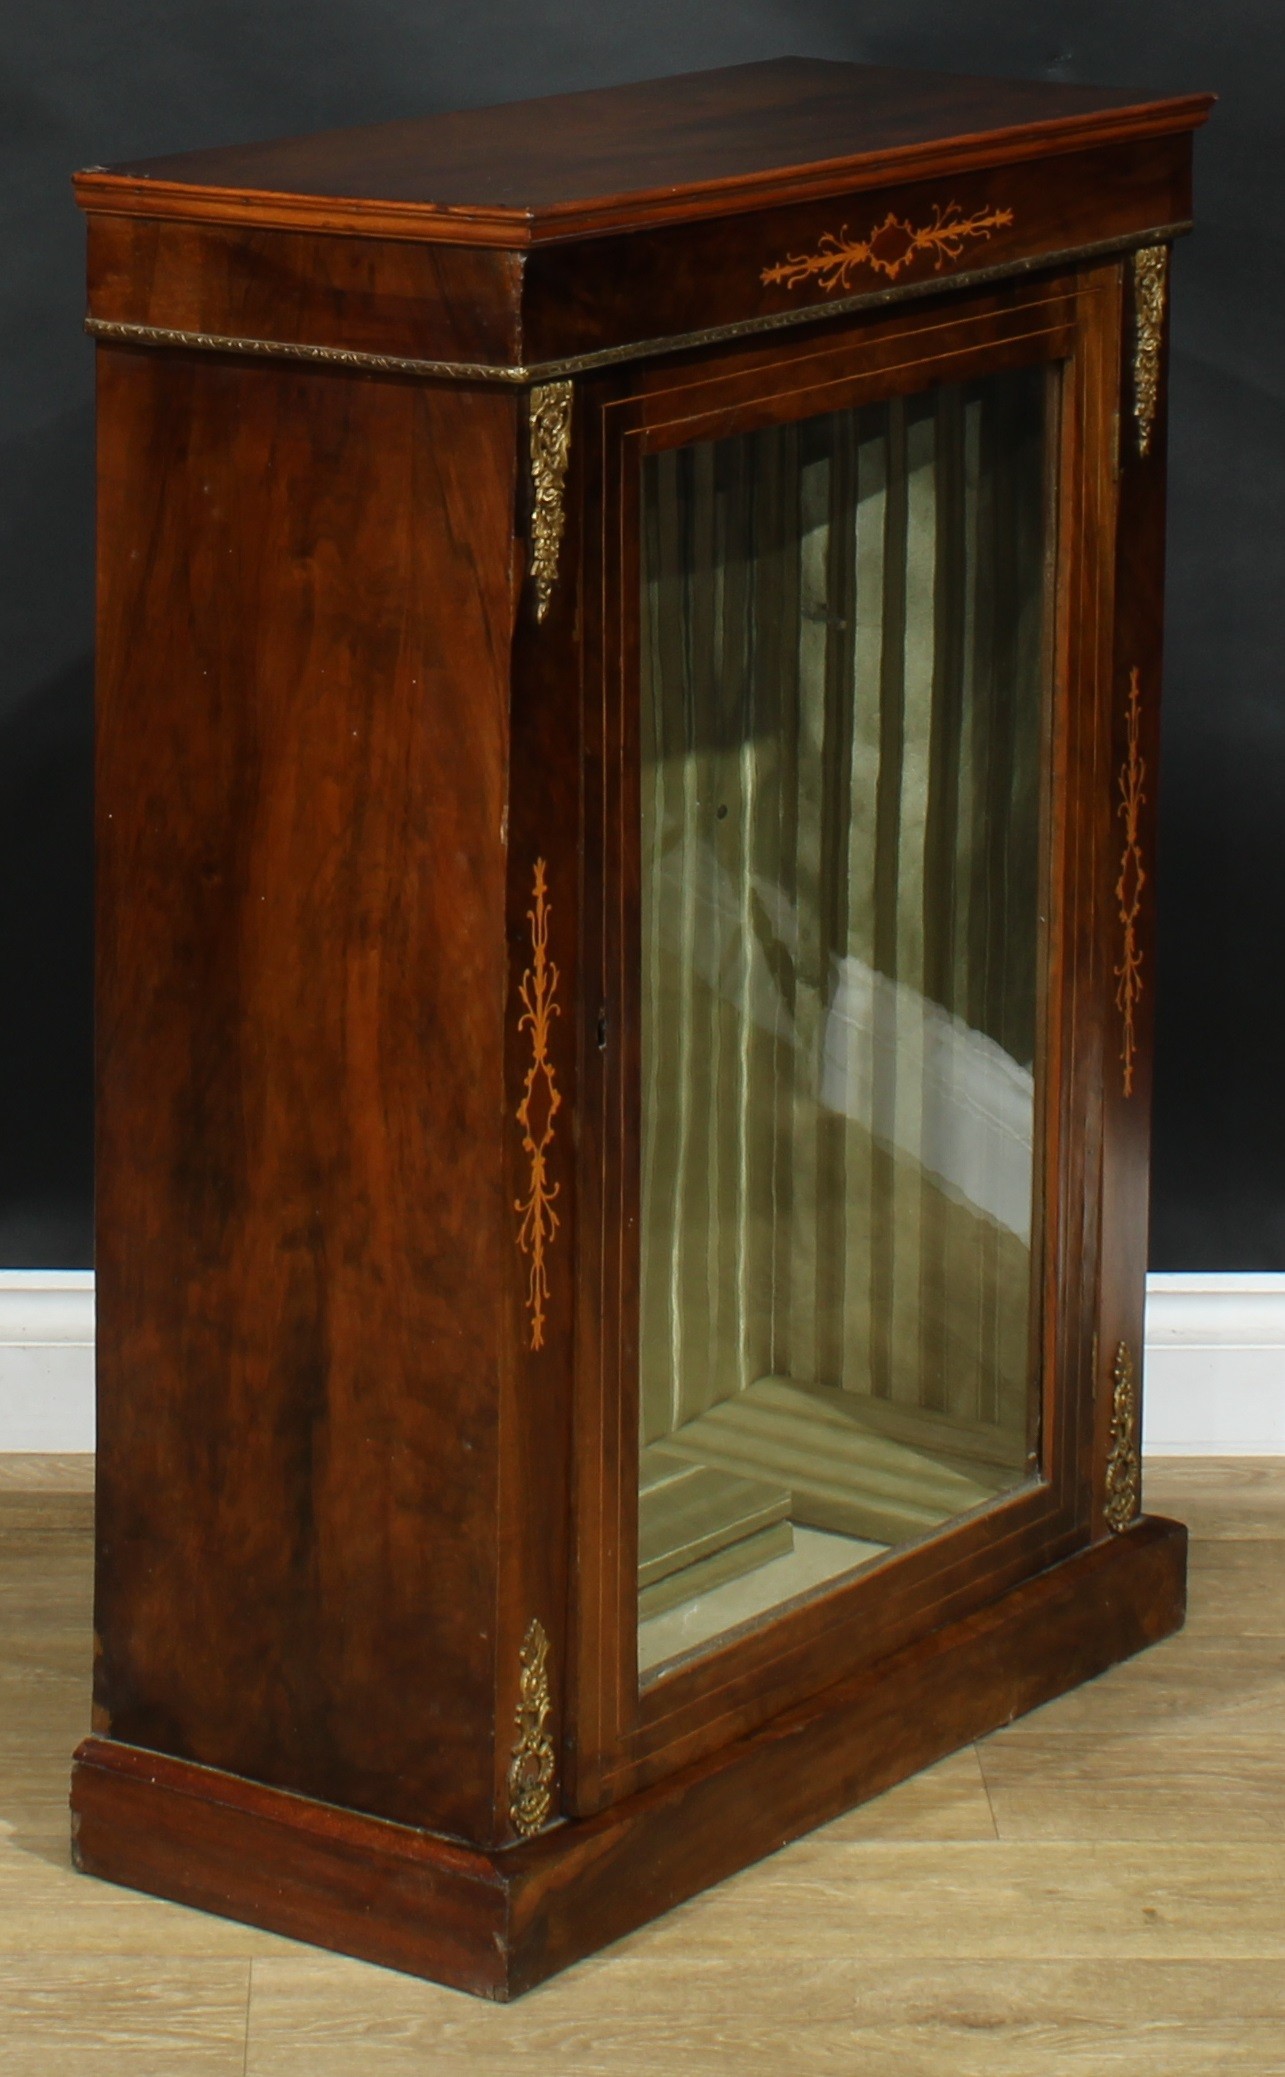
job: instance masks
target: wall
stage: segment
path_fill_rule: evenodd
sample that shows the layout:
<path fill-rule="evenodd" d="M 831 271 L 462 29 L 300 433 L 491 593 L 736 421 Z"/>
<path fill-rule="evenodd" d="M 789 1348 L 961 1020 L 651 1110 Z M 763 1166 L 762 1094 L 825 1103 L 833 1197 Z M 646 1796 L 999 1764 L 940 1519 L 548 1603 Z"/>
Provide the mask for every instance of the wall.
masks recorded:
<path fill-rule="evenodd" d="M 519 7 L 510 0 L 478 0 L 468 9 L 404 0 L 43 0 L 6 20 L 0 162 L 5 263 L 0 282 L 0 1264 L 74 1266 L 90 1261 L 89 765 L 92 608 L 92 353 L 80 333 L 83 236 L 66 177 L 76 165 L 645 77 L 786 52 L 1180 90 L 1213 88 L 1225 98 L 1197 146 L 1199 231 L 1176 260 L 1169 650 L 1162 826 L 1157 1129 L 1152 1261 L 1160 1270 L 1285 1269 L 1285 1080 L 1279 1069 L 1285 910 L 1285 714 L 1276 609 L 1281 586 L 1285 265 L 1282 252 L 1281 14 L 1268 0 L 1132 0 L 902 0 L 630 6 L 619 0 Z"/>

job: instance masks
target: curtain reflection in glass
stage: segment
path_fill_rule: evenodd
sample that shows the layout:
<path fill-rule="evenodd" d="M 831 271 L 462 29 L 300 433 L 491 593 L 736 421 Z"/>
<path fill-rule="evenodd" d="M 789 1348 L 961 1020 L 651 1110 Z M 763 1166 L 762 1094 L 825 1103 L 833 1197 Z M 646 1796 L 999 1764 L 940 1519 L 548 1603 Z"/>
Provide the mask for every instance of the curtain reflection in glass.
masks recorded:
<path fill-rule="evenodd" d="M 789 1520 L 887 1545 L 1011 1486 L 1027 1469 L 1031 1382 L 1030 1277 L 1045 523 L 1045 371 L 1035 370 L 653 455 L 644 462 L 642 648 L 643 1067 L 641 1376 L 644 1474 L 673 1510 L 677 1463 L 744 1480 L 789 1496 Z M 696 1586 L 733 1575 L 732 1536 L 717 1571 L 690 1576 Z M 658 1500 L 644 1504 L 644 1531 L 661 1521 Z"/>

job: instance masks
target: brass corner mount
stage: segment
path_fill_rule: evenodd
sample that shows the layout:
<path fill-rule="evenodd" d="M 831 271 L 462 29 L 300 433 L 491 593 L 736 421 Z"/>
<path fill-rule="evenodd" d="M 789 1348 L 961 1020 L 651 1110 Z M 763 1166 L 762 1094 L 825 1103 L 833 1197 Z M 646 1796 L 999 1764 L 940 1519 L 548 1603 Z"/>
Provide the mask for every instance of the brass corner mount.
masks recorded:
<path fill-rule="evenodd" d="M 531 389 L 529 404 L 529 429 L 532 488 L 531 550 L 531 574 L 535 588 L 537 622 L 545 619 L 552 601 L 565 522 L 564 487 L 569 460 L 574 386 L 570 380 L 559 380 Z"/>
<path fill-rule="evenodd" d="M 1122 1340 L 1118 1345 L 1112 1371 L 1113 1389 L 1109 1452 L 1106 1466 L 1104 1512 L 1108 1526 L 1115 1533 L 1123 1532 L 1139 1514 L 1141 1503 L 1141 1470 L 1139 1436 L 1139 1398 L 1134 1358 L 1128 1344 Z"/>
<path fill-rule="evenodd" d="M 510 1814 L 514 1827 L 522 1837 L 534 1836 L 547 1822 L 551 1808 L 555 1763 L 554 1749 L 546 1728 L 552 1704 L 547 1669 L 549 1640 L 538 1618 L 531 1618 L 520 1653 L 519 1695 L 515 1714 L 518 1733 L 508 1772 Z"/>
<path fill-rule="evenodd" d="M 1145 458 L 1150 452 L 1159 394 L 1159 380 L 1166 297 L 1168 262 L 1168 248 L 1162 245 L 1139 249 L 1133 257 L 1134 375 L 1134 412 L 1138 454 Z"/>

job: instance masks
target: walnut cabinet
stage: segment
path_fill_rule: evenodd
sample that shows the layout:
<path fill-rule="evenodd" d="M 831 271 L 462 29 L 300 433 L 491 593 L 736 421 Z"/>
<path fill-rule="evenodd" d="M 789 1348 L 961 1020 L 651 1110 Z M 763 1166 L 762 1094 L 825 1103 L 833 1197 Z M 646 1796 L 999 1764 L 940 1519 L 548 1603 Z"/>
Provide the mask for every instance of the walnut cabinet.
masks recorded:
<path fill-rule="evenodd" d="M 552 100 L 81 173 L 99 400 L 98 1497 L 94 1730 L 74 1763 L 75 1853 L 85 1870 L 494 1996 L 511 1995 L 733 1869 L 1176 1627 L 1184 1610 L 1184 1532 L 1141 1513 L 1139 1456 L 1170 243 L 1189 227 L 1191 137 L 1209 102 L 786 60 Z"/>

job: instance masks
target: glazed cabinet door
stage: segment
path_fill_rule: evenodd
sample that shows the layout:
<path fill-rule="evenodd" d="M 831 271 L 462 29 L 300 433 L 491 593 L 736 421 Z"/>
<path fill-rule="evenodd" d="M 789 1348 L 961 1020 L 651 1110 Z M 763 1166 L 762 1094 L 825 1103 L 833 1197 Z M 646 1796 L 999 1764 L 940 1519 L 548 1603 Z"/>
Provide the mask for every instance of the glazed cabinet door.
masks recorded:
<path fill-rule="evenodd" d="M 1100 1140 L 1098 892 L 1100 717 L 1110 637 L 1119 274 L 1110 267 L 996 297 L 942 302 L 735 354 L 663 365 L 585 398 L 587 467 L 602 487 L 589 532 L 603 547 L 586 682 L 587 882 L 601 865 L 601 908 L 586 908 L 585 973 L 599 979 L 599 1035 L 581 1100 L 596 1122 L 579 1178 L 584 1267 L 577 1393 L 576 1784 L 580 1808 L 601 1804 L 1042 1566 L 1087 1537 Z"/>

